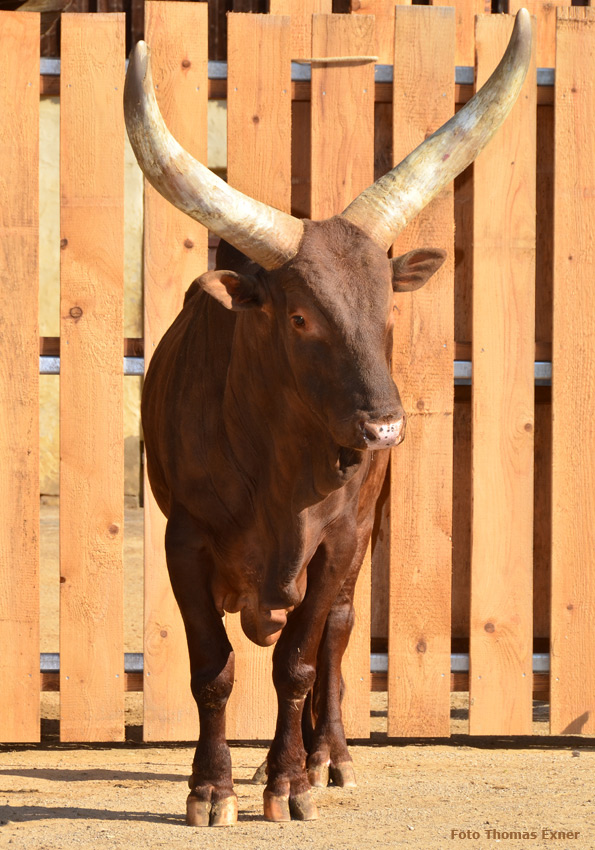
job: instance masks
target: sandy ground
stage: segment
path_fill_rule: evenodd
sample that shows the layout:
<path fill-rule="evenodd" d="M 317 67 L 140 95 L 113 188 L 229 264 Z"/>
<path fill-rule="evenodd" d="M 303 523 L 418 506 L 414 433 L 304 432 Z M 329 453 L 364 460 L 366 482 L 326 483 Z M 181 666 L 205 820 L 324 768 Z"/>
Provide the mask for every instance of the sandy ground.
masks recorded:
<path fill-rule="evenodd" d="M 360 786 L 356 789 L 329 788 L 315 791 L 321 819 L 310 823 L 268 824 L 262 818 L 262 788 L 249 780 L 266 753 L 262 748 L 234 746 L 232 754 L 240 813 L 238 825 L 225 829 L 197 829 L 185 827 L 183 813 L 193 747 L 173 745 L 158 747 L 141 743 L 141 694 L 127 694 L 127 743 L 120 745 L 60 745 L 57 726 L 58 694 L 42 694 L 43 740 L 40 745 L 0 745 L 0 846 L 26 850 L 69 847 L 141 850 L 164 847 L 239 848 L 243 850 L 309 848 L 316 850 L 356 850 L 407 847 L 429 850 L 460 846 L 472 848 L 577 848 L 595 850 L 595 740 L 583 737 L 547 738 L 547 705 L 534 704 L 534 738 L 478 739 L 467 736 L 467 694 L 452 695 L 452 738 L 447 741 L 395 741 L 386 738 L 386 694 L 371 694 L 372 737 L 369 743 L 350 747 Z M 57 646 L 57 583 L 56 578 L 57 508 L 50 506 L 42 511 L 42 542 L 45 566 L 42 582 L 45 616 L 41 651 L 54 651 Z M 139 510 L 128 510 L 126 520 L 127 598 L 126 651 L 141 651 L 139 617 L 131 614 L 132 602 L 142 598 L 138 538 L 142 524 Z"/>
<path fill-rule="evenodd" d="M 264 749 L 234 746 L 232 753 L 240 813 L 238 825 L 224 829 L 198 829 L 185 827 L 183 815 L 191 747 L 127 745 L 115 747 L 49 745 L 0 747 L 0 846 L 26 850 L 75 847 L 136 849 L 170 847 L 218 848 L 347 850 L 406 847 L 428 850 L 452 847 L 524 847 L 595 848 L 595 747 L 584 739 L 548 742 L 541 738 L 538 745 L 529 738 L 516 742 L 481 742 L 458 739 L 445 743 L 374 744 L 351 747 L 359 781 L 358 789 L 327 788 L 315 791 L 321 819 L 312 823 L 268 824 L 262 819 L 262 787 L 250 783 L 251 774 L 264 758 Z M 573 834 L 573 838 L 558 838 L 560 831 Z"/>

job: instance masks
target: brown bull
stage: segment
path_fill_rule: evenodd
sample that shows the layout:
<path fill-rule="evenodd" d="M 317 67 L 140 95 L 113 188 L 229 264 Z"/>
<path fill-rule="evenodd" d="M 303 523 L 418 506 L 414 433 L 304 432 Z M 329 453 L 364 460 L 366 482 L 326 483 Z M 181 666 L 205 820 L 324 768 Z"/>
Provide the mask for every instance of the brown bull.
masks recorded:
<path fill-rule="evenodd" d="M 232 688 L 234 656 L 222 622 L 223 612 L 240 612 L 243 631 L 258 645 L 275 645 L 272 674 L 279 701 L 276 733 L 268 755 L 264 813 L 270 821 L 316 818 L 310 785 L 356 783 L 341 721 L 341 661 L 353 623 L 353 591 L 372 529 L 375 505 L 386 470 L 388 451 L 403 439 L 406 419 L 389 369 L 393 331 L 393 293 L 420 288 L 442 263 L 444 252 L 426 248 L 389 261 L 387 251 L 399 231 L 478 154 L 507 115 L 522 85 L 531 53 L 530 19 L 524 10 L 519 13 L 509 47 L 497 71 L 470 103 L 398 166 L 357 198 L 341 215 L 322 222 L 301 221 L 252 200 L 231 189 L 183 151 L 166 129 L 155 101 L 146 46 L 139 43 L 131 60 L 125 95 L 127 129 L 144 174 L 167 199 L 223 237 L 215 271 L 204 274 L 189 289 L 182 312 L 165 335 L 151 360 L 143 395 L 143 423 L 151 487 L 168 521 L 165 542 L 169 573 L 186 628 L 190 657 L 192 691 L 198 706 L 200 729 L 187 802 L 187 822 L 193 825 L 226 825 L 238 819 L 225 731 L 225 707 Z"/>

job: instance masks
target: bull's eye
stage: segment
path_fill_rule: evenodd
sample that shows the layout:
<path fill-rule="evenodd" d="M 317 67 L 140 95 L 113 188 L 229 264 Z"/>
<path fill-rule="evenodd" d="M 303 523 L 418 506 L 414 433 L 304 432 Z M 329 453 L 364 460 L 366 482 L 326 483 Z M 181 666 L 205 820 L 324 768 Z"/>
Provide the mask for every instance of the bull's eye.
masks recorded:
<path fill-rule="evenodd" d="M 305 320 L 303 316 L 299 315 L 294 315 L 290 317 L 295 327 L 302 328 L 305 326 Z"/>

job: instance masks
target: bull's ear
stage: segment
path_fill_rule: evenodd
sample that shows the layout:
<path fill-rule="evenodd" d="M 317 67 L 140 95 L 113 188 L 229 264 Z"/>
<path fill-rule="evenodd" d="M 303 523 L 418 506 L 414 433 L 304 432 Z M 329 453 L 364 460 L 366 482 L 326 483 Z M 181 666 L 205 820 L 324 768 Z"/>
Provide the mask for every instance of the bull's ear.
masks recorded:
<path fill-rule="evenodd" d="M 237 311 L 262 306 L 264 298 L 262 285 L 256 277 L 248 275 L 241 275 L 231 270 L 214 270 L 206 273 L 199 277 L 197 282 L 204 290 L 228 309 Z"/>
<path fill-rule="evenodd" d="M 410 292 L 421 288 L 440 267 L 446 259 L 446 252 L 438 249 L 418 249 L 391 260 L 393 288 L 394 292 Z"/>

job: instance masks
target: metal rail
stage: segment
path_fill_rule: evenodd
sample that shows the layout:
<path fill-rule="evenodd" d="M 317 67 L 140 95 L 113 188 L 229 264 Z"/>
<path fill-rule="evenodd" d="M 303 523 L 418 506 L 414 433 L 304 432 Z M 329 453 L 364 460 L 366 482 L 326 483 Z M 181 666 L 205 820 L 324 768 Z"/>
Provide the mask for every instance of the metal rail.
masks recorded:
<path fill-rule="evenodd" d="M 41 355 L 39 358 L 39 373 L 42 375 L 60 375 L 60 356 L 51 356 Z M 123 374 L 126 375 L 140 376 L 144 375 L 144 358 L 140 357 L 123 357 Z"/>
<path fill-rule="evenodd" d="M 472 361 L 456 360 L 453 362 L 454 380 L 455 385 L 470 385 L 472 380 Z M 552 364 L 547 361 L 535 361 L 535 386 L 546 386 L 551 385 L 552 371 Z M 144 374 L 144 357 L 123 357 L 123 375 L 141 376 Z M 41 375 L 58 375 L 60 371 L 60 357 L 42 355 L 39 359 L 40 363 L 39 369 Z"/>
<path fill-rule="evenodd" d="M 41 653 L 40 660 L 40 669 L 42 673 L 58 674 L 60 670 L 60 658 L 59 653 Z M 144 669 L 144 659 L 142 653 L 124 653 L 124 667 L 125 673 L 142 673 Z M 371 653 L 370 660 L 370 673 L 388 673 L 388 653 Z M 465 653 L 451 653 L 451 673 L 464 673 L 469 672 L 469 655 Z M 550 657 L 548 653 L 533 653 L 533 673 L 550 673 Z"/>
<path fill-rule="evenodd" d="M 311 82 L 311 65 L 291 62 L 291 81 L 296 82 Z M 40 73 L 45 76 L 59 76 L 61 71 L 61 60 L 57 58 L 42 57 L 40 61 Z M 208 80 L 227 80 L 227 61 L 208 61 Z M 473 85 L 475 77 L 473 66 L 456 66 L 455 73 L 455 85 Z M 393 83 L 393 65 L 376 64 L 375 69 L 375 83 Z M 537 68 L 537 85 L 541 87 L 553 87 L 555 80 L 555 68 Z"/>
<path fill-rule="evenodd" d="M 469 653 L 451 653 L 451 673 L 469 673 Z M 371 653 L 371 673 L 387 674 L 388 670 L 388 653 Z M 550 657 L 548 653 L 534 653 L 532 667 L 533 673 L 549 673 L 550 669 Z"/>

